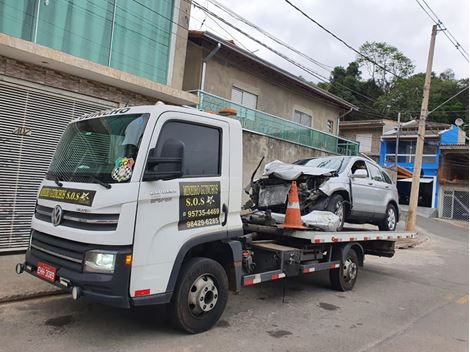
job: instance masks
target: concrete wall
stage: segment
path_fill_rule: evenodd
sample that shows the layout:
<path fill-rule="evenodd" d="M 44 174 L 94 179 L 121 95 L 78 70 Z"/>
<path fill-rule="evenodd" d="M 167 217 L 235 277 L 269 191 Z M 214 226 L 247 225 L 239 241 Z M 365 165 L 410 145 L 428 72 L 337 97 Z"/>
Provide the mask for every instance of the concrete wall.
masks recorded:
<path fill-rule="evenodd" d="M 249 65 L 234 62 L 224 54 L 221 49 L 208 63 L 206 70 L 205 91 L 230 100 L 233 85 L 258 96 L 257 109 L 292 121 L 294 114 L 294 110 L 299 110 L 312 116 L 312 127 L 327 132 L 327 120 L 333 120 L 333 133 L 337 133 L 337 117 L 344 111 L 315 95 L 306 93 L 302 90 L 281 82 L 270 77 L 269 72 L 261 72 Z M 187 58 L 185 69 L 185 79 L 183 85 L 183 90 L 190 90 L 199 89 L 201 73 L 202 57 L 207 55 L 209 51 L 189 41 L 188 45 Z"/>
<path fill-rule="evenodd" d="M 252 174 L 262 157 L 265 156 L 264 162 L 258 171 L 256 177 L 260 177 L 263 173 L 264 167 L 267 163 L 277 159 L 286 162 L 293 162 L 300 159 L 311 157 L 326 155 L 327 154 L 318 150 L 283 141 L 249 132 L 247 131 L 243 131 L 243 187 L 246 187 L 249 183 Z M 245 202 L 249 198 L 245 196 L 244 198 Z"/>
<path fill-rule="evenodd" d="M 0 74 L 5 76 L 23 80 L 47 86 L 104 100 L 116 103 L 120 105 L 138 105 L 155 104 L 157 99 L 132 92 L 120 89 L 101 83 L 43 67 L 0 56 Z"/>
<path fill-rule="evenodd" d="M 178 89 L 182 89 L 184 76 L 184 70 L 186 58 L 187 44 L 188 31 L 191 7 L 191 3 L 189 1 L 181 0 L 174 0 L 175 12 L 173 27 L 173 45 L 175 49 L 173 53 L 171 54 L 170 59 L 169 67 L 171 71 L 168 83 L 171 87 Z"/>

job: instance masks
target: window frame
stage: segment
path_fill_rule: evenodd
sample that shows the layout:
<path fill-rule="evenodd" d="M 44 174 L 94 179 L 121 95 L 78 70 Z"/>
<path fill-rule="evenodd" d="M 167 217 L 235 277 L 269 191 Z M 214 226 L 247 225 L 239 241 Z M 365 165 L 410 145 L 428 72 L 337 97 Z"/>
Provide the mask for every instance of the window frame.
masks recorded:
<path fill-rule="evenodd" d="M 154 147 L 156 149 L 160 140 L 162 132 L 167 124 L 174 122 L 203 127 L 217 130 L 219 133 L 219 138 L 218 163 L 218 169 L 217 174 L 203 175 L 183 175 L 177 179 L 197 178 L 204 177 L 222 177 L 222 156 L 223 148 L 222 144 L 223 140 L 223 130 L 221 127 L 208 125 L 207 124 L 180 119 L 174 118 L 176 119 L 170 119 L 164 122 L 160 129 L 160 131 Z"/>
<path fill-rule="evenodd" d="M 232 85 L 231 94 L 231 101 L 237 104 L 246 108 L 256 110 L 258 105 L 258 95 L 251 92 L 247 90 L 241 88 L 235 85 Z M 254 96 L 256 98 L 255 105 L 254 107 L 248 106 L 244 104 L 244 95 L 247 94 Z M 240 93 L 241 91 L 241 102 L 235 102 L 233 99 L 233 90 L 238 90 Z"/>
<path fill-rule="evenodd" d="M 303 126 L 310 128 L 312 128 L 313 120 L 313 116 L 301 110 L 295 109 L 294 108 L 294 113 L 292 121 Z M 302 123 L 302 119 L 305 115 L 306 116 L 309 118 L 310 124 L 308 125 L 306 125 Z M 297 113 L 300 114 L 300 120 L 299 122 L 295 121 L 295 118 Z"/>
<path fill-rule="evenodd" d="M 367 165 L 369 169 L 370 175 L 371 180 L 375 181 L 380 182 L 386 183 L 382 174 L 382 169 L 380 167 L 369 162 L 366 162 Z M 378 172 L 381 176 L 381 180 L 378 180 L 373 177 L 372 172 L 372 171 L 374 167 L 378 170 Z"/>

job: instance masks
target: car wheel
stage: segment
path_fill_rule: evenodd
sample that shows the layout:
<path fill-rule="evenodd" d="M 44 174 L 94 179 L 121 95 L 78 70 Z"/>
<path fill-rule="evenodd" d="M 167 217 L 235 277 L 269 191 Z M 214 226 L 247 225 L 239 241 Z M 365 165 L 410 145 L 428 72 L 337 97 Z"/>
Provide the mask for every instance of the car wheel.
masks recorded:
<path fill-rule="evenodd" d="M 386 212 L 384 218 L 380 224 L 378 226 L 381 231 L 393 231 L 396 229 L 397 223 L 397 212 L 395 206 L 391 204 L 390 203 L 387 207 Z"/>
<path fill-rule="evenodd" d="M 332 288 L 341 291 L 346 291 L 351 290 L 354 286 L 357 279 L 359 267 L 359 262 L 356 251 L 353 249 L 349 249 L 345 259 L 341 264 L 340 268 L 334 269 L 329 270 L 330 282 Z"/>
<path fill-rule="evenodd" d="M 223 267 L 217 262 L 211 259 L 205 258 L 192 258 L 183 266 L 179 280 L 171 304 L 171 319 L 174 324 L 188 333 L 200 333 L 208 330 L 218 321 L 224 310 L 228 297 L 228 281 L 226 273 Z"/>
<path fill-rule="evenodd" d="M 337 215 L 340 219 L 340 223 L 337 229 L 337 231 L 341 231 L 343 229 L 345 218 L 345 205 L 343 197 L 339 194 L 335 194 L 330 197 L 326 210 L 331 212 Z"/>

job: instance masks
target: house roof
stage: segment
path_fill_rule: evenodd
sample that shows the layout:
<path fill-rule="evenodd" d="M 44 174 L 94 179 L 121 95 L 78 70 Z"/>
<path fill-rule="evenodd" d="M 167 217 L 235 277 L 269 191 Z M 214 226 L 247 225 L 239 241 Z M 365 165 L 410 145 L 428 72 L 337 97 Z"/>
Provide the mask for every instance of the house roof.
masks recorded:
<path fill-rule="evenodd" d="M 425 137 L 438 137 L 441 132 L 448 130 L 452 126 L 449 124 L 441 123 L 437 122 L 427 121 L 426 124 Z M 400 137 L 416 137 L 418 132 L 419 120 L 412 120 L 401 124 L 400 133 Z M 384 133 L 382 137 L 385 138 L 395 138 L 397 133 L 396 129 L 393 129 Z"/>
<path fill-rule="evenodd" d="M 378 127 L 376 128 L 381 128 L 386 125 L 387 122 L 391 123 L 395 122 L 395 121 L 387 119 L 372 119 L 370 120 L 360 120 L 344 121 L 340 121 L 340 128 L 365 128 L 363 127 L 369 128 Z"/>
<path fill-rule="evenodd" d="M 267 61 L 262 59 L 254 54 L 239 47 L 231 41 L 226 40 L 210 32 L 190 30 L 188 36 L 188 40 L 195 42 L 198 40 L 204 40 L 211 42 L 215 45 L 219 43 L 226 49 L 243 57 L 251 61 L 279 74 L 290 81 L 294 84 L 334 104 L 347 109 L 359 110 L 358 107 L 335 95 L 314 85 L 310 84 L 285 70 L 278 67 Z"/>

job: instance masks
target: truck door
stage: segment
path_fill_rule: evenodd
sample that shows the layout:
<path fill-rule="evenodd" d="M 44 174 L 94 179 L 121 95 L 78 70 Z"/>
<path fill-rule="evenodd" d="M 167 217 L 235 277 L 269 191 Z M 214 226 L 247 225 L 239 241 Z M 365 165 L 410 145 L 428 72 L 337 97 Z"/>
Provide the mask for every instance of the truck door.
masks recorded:
<path fill-rule="evenodd" d="M 206 239 L 219 239 L 227 237 L 226 215 L 229 199 L 229 124 L 217 118 L 212 118 L 202 115 L 178 112 L 164 112 L 158 119 L 152 136 L 146 170 L 169 175 L 163 179 L 147 181 L 145 170 L 139 193 L 138 208 L 134 244 L 130 291 L 131 297 L 139 296 L 141 292 L 151 295 L 166 292 L 173 266 L 179 251 L 187 241 L 197 238 L 202 242 Z M 150 165 L 151 159 L 160 163 Z M 178 176 L 174 174 L 175 170 L 182 171 Z M 177 160 L 183 157 L 179 166 Z"/>

